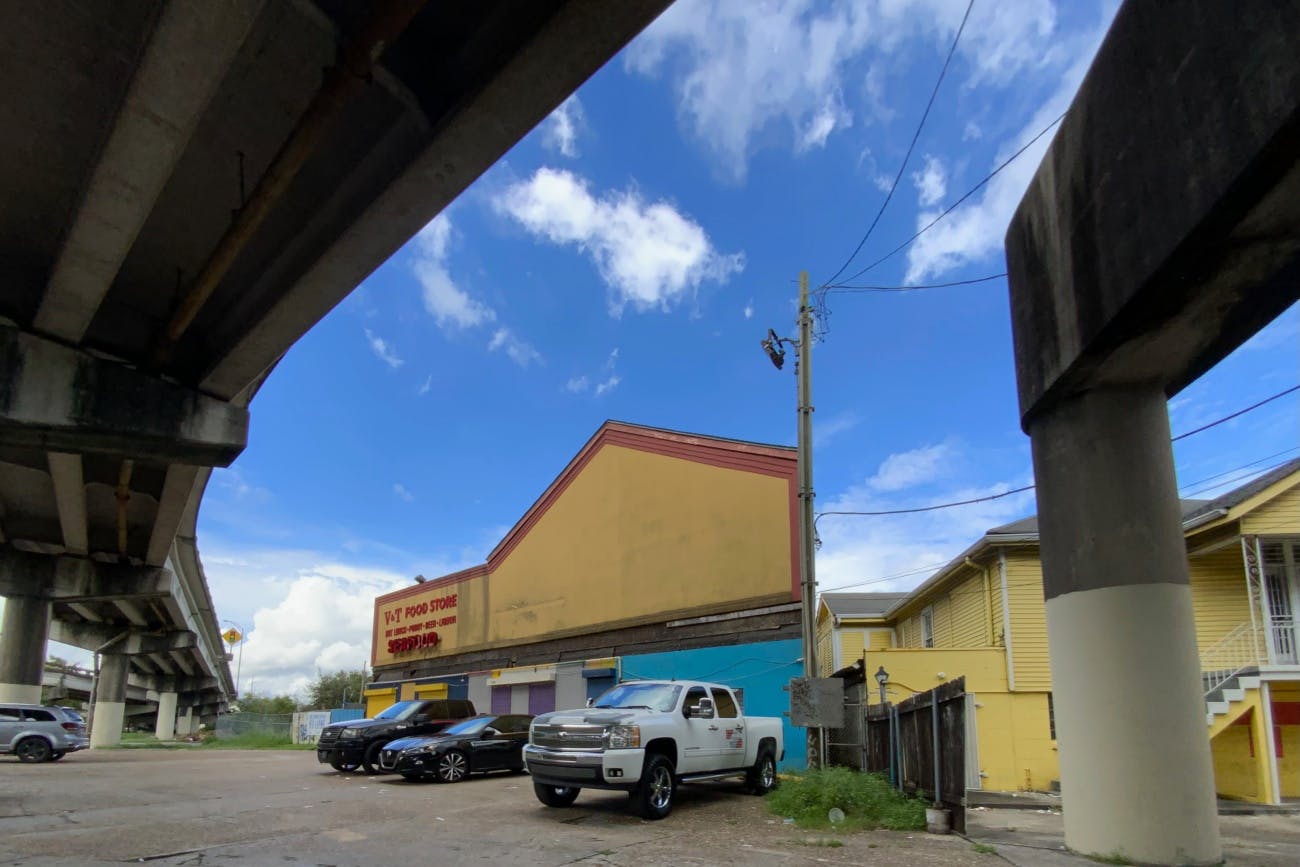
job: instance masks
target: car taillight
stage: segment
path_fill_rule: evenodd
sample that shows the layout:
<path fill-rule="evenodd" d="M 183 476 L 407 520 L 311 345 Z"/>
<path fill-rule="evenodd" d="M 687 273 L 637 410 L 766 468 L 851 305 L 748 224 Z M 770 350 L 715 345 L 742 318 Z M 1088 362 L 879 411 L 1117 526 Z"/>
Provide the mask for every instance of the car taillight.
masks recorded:
<path fill-rule="evenodd" d="M 80 727 L 79 724 L 70 722 L 62 722 L 61 725 L 63 729 L 70 732 L 74 732 L 78 731 Z"/>

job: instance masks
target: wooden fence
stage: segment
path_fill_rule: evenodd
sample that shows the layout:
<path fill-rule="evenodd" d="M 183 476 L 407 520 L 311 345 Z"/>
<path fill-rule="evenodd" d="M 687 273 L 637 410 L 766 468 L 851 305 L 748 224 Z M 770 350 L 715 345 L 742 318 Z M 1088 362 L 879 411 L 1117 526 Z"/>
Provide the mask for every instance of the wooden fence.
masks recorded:
<path fill-rule="evenodd" d="M 866 710 L 865 770 L 887 774 L 900 790 L 940 803 L 952 812 L 952 827 L 959 832 L 965 831 L 964 807 L 966 784 L 965 742 L 966 728 L 965 719 L 966 699 L 964 678 L 957 678 L 926 692 L 917 694 L 896 705 L 869 705 Z"/>

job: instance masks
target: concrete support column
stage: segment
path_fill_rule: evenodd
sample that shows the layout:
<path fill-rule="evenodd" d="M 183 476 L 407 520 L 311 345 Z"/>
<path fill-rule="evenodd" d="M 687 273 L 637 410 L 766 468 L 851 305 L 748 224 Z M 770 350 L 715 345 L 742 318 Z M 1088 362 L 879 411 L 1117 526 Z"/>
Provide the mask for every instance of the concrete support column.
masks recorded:
<path fill-rule="evenodd" d="M 96 698 L 92 711 L 91 748 L 112 746 L 120 743 L 125 714 L 125 702 L 130 658 L 125 654 L 103 654 L 101 660 L 96 690 Z"/>
<path fill-rule="evenodd" d="M 196 718 L 194 714 L 194 708 L 191 706 L 186 706 L 180 711 L 176 721 L 176 735 L 182 737 L 187 736 L 193 733 L 196 723 Z"/>
<path fill-rule="evenodd" d="M 177 724 L 177 702 L 178 696 L 176 692 L 160 692 L 158 696 L 158 707 L 155 732 L 155 736 L 160 740 L 169 741 L 175 739 Z"/>
<path fill-rule="evenodd" d="M 40 704 L 43 669 L 46 656 L 51 610 L 51 603 L 46 599 L 22 596 L 7 597 L 0 627 L 0 701 Z"/>
<path fill-rule="evenodd" d="M 1029 420 L 1037 488 L 1041 549 L 1067 846 L 1084 854 L 1121 857 L 1147 864 L 1214 864 L 1221 860 L 1211 755 L 1207 734 L 1187 561 L 1176 486 L 1165 394 L 1159 387 L 1101 388 L 1066 400 Z"/>

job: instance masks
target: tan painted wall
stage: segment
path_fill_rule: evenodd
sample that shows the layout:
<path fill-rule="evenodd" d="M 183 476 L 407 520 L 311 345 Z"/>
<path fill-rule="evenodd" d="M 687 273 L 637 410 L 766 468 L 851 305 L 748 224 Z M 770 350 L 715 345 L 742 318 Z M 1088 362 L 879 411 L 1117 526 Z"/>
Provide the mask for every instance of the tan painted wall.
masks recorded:
<path fill-rule="evenodd" d="M 1051 691 L 1051 677 L 1041 567 L 1037 548 L 1006 551 L 1007 596 L 1010 609 L 1012 658 L 1015 686 L 1018 691 Z"/>
<path fill-rule="evenodd" d="M 672 618 L 786 602 L 797 597 L 792 574 L 790 479 L 610 444 L 604 444 L 489 573 L 376 599 L 374 664 L 381 666 L 404 660 L 435 658 L 483 647 L 576 634 L 594 627 L 616 628 Z M 438 632 L 438 644 L 390 652 L 388 632 L 418 625 L 417 635 Z M 410 615 L 411 606 L 455 596 L 454 604 Z"/>

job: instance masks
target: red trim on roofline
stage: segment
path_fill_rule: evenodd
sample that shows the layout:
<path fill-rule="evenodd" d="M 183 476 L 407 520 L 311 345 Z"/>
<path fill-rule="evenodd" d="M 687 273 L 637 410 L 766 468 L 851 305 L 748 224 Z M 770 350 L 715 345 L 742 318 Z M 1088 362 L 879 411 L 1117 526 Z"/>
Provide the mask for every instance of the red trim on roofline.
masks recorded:
<path fill-rule="evenodd" d="M 800 561 L 798 519 L 797 455 L 795 448 L 739 441 L 640 426 L 607 420 L 489 554 L 486 562 L 421 584 L 415 584 L 375 598 L 376 615 L 379 606 L 428 590 L 488 575 L 508 556 L 604 445 L 608 444 L 724 468 L 788 479 L 792 599 L 800 598 Z M 375 641 L 378 626 L 376 616 Z"/>

